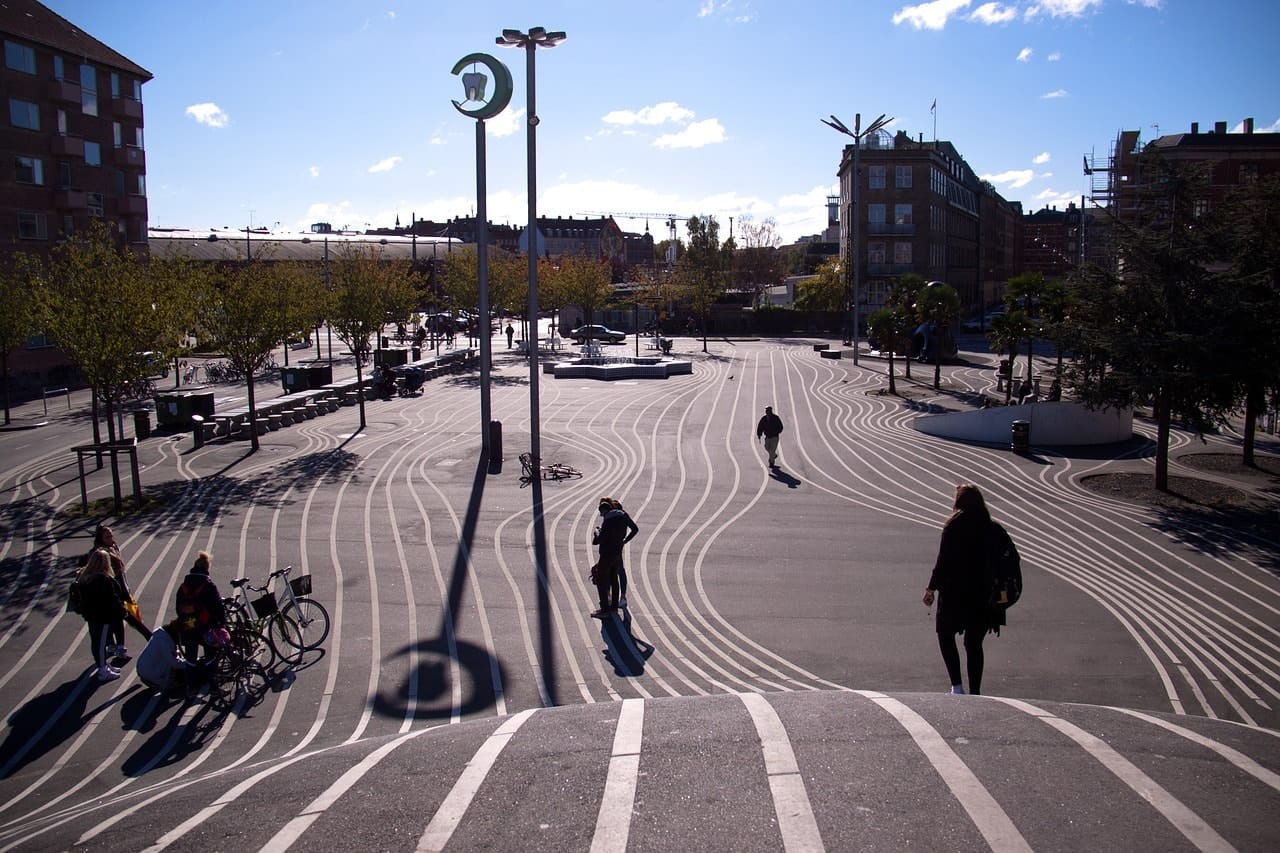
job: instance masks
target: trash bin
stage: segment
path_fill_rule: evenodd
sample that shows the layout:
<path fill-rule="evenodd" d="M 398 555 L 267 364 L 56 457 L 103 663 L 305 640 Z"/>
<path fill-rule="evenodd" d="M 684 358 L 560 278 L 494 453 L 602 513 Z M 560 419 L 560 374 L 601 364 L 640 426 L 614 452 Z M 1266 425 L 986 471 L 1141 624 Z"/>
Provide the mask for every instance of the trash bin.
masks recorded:
<path fill-rule="evenodd" d="M 138 409 L 133 412 L 135 437 L 140 440 L 148 438 L 151 433 L 151 420 L 150 411 L 145 409 Z"/>
<path fill-rule="evenodd" d="M 1018 454 L 1025 455 L 1029 453 L 1030 422 L 1026 420 L 1014 420 L 1011 424 L 1011 451 Z"/>
<path fill-rule="evenodd" d="M 204 418 L 198 414 L 193 414 L 190 419 L 193 434 L 194 448 L 201 448 L 204 443 Z"/>
<path fill-rule="evenodd" d="M 281 375 L 284 393 L 289 393 L 310 390 L 310 383 L 311 371 L 309 367 L 300 365 L 282 368 Z"/>
<path fill-rule="evenodd" d="M 500 421 L 495 420 L 491 420 L 489 426 L 489 457 L 490 464 L 500 462 L 502 458 L 502 425 Z"/>

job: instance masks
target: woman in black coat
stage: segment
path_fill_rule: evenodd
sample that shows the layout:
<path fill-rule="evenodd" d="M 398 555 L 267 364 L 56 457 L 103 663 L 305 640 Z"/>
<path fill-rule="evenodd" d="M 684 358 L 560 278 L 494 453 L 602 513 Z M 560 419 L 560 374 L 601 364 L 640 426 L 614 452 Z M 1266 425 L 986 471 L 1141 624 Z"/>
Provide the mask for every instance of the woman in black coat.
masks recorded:
<path fill-rule="evenodd" d="M 124 608 L 121 588 L 114 575 L 109 552 L 104 549 L 94 548 L 77 577 L 81 600 L 80 612 L 87 622 L 92 655 L 97 668 L 96 677 L 101 683 L 120 678 L 120 672 L 108 663 L 107 645 L 115 627 L 124 618 Z"/>
<path fill-rule="evenodd" d="M 964 694 L 956 635 L 963 634 L 969 680 L 969 694 L 980 694 L 984 663 L 982 644 L 986 633 L 994 627 L 988 605 L 989 592 L 986 562 L 987 543 L 992 521 L 981 492 L 973 484 L 960 484 L 956 490 L 954 509 L 943 528 L 938 556 L 923 599 L 926 606 L 932 606 L 936 592 L 938 599 L 936 629 L 940 648 L 951 682 L 951 693 Z"/>

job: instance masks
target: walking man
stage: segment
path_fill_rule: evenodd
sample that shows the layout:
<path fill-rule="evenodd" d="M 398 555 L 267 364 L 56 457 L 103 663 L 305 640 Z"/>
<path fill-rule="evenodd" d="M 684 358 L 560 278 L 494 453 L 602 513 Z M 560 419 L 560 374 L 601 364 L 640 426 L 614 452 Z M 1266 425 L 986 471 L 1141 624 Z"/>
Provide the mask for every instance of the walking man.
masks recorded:
<path fill-rule="evenodd" d="M 507 338 L 507 348 L 511 350 L 513 343 L 514 328 L 509 321 L 505 329 L 505 333 Z"/>
<path fill-rule="evenodd" d="M 611 498 L 605 497 L 600 500 L 598 507 L 602 520 L 593 537 L 593 543 L 599 546 L 599 558 L 592 570 L 592 578 L 596 585 L 600 604 L 599 609 L 590 615 L 594 618 L 604 619 L 619 607 L 619 587 L 618 572 L 623 560 L 623 546 L 637 535 L 639 528 L 621 506 Z"/>
<path fill-rule="evenodd" d="M 774 413 L 772 407 L 766 407 L 764 414 L 758 423 L 755 436 L 759 438 L 763 436 L 765 448 L 768 454 L 768 464 L 770 468 L 776 467 L 777 452 L 780 435 L 784 428 L 780 417 Z"/>

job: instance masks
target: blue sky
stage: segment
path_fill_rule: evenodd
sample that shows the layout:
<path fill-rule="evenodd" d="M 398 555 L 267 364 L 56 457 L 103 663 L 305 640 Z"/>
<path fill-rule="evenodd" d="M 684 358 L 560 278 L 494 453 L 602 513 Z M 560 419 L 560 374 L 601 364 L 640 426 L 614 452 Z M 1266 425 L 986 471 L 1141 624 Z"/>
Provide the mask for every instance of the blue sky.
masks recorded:
<path fill-rule="evenodd" d="M 1280 64 L 1274 57 L 1280 7 L 1274 0 L 935 0 L 915 4 L 877 0 L 656 0 L 638 4 L 596 0 L 529 2 L 410 0 L 226 0 L 211 4 L 174 0 L 44 0 L 50 8 L 155 74 L 143 90 L 151 225 L 303 229 L 316 220 L 353 228 L 472 214 L 476 206 L 475 123 L 452 107 L 464 94 L 453 63 L 472 52 L 490 53 L 512 70 L 515 92 L 507 112 L 487 122 L 488 212 L 493 222 L 522 226 L 526 221 L 525 53 L 493 44 L 502 29 L 540 26 L 568 33 L 563 45 L 537 53 L 538 215 L 565 216 L 594 212 L 714 215 L 727 235 L 729 219 L 773 220 L 786 242 L 822 230 L 845 138 L 818 121 L 832 113 L 852 127 L 854 115 L 893 117 L 892 129 L 951 141 L 979 175 L 1028 212 L 1077 199 L 1089 190 L 1080 165 L 1084 154 L 1105 156 L 1120 129 L 1138 129 L 1146 139 L 1224 120 L 1233 131 L 1252 116 L 1257 130 L 1280 131 Z M 617 217 L 624 230 L 643 231 L 645 220 Z M 647 222 L 657 238 L 667 236 L 663 220 Z"/>

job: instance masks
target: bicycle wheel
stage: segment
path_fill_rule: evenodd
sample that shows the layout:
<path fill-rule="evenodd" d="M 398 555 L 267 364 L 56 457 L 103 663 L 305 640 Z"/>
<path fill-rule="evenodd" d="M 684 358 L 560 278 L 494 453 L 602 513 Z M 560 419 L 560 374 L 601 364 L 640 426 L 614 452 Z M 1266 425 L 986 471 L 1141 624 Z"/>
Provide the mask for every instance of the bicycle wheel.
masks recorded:
<path fill-rule="evenodd" d="M 257 630 L 251 627 L 237 626 L 231 630 L 231 640 L 230 649 L 243 661 L 254 661 L 265 669 L 269 669 L 274 664 L 277 653 L 272 644 Z"/>
<path fill-rule="evenodd" d="M 327 638 L 330 628 L 330 620 L 326 609 L 318 602 L 308 598 L 298 597 L 289 602 L 283 610 L 283 614 L 293 620 L 297 625 L 301 642 L 300 649 L 307 650 L 318 648 Z"/>
<path fill-rule="evenodd" d="M 289 616 L 280 611 L 270 617 L 267 623 L 267 638 L 276 655 L 281 659 L 286 661 L 295 656 L 304 648 L 301 632 L 297 623 Z"/>

